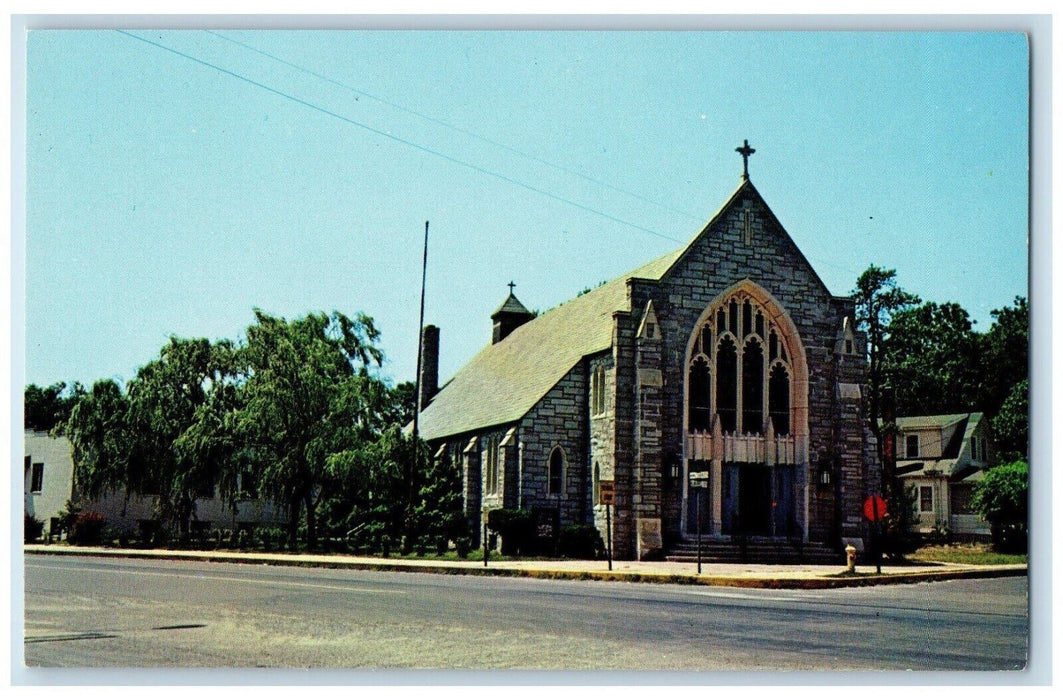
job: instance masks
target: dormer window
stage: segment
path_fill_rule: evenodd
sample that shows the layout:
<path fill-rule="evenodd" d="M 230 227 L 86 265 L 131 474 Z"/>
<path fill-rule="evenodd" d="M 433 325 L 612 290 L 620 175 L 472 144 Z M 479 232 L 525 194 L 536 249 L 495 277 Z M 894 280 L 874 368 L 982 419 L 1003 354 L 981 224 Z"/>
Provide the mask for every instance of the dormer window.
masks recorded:
<path fill-rule="evenodd" d="M 910 459 L 919 457 L 919 435 L 908 435 L 906 438 L 906 449 L 905 456 Z"/>

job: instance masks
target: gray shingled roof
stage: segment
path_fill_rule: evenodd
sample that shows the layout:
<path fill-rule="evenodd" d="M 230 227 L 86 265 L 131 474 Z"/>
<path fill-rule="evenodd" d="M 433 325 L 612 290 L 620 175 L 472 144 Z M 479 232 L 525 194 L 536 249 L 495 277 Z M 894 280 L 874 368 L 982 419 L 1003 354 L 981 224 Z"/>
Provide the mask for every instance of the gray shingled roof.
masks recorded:
<path fill-rule="evenodd" d="M 491 316 L 493 318 L 498 315 L 504 313 L 530 314 L 529 310 L 514 296 L 512 291 L 507 298 Z"/>
<path fill-rule="evenodd" d="M 469 361 L 440 391 L 419 417 L 421 437 L 431 440 L 516 421 L 522 417 L 585 356 L 610 348 L 612 340 L 612 313 L 629 310 L 626 281 L 631 278 L 659 279 L 685 250 L 685 246 L 557 307 L 520 326 L 499 343 L 487 346 Z"/>

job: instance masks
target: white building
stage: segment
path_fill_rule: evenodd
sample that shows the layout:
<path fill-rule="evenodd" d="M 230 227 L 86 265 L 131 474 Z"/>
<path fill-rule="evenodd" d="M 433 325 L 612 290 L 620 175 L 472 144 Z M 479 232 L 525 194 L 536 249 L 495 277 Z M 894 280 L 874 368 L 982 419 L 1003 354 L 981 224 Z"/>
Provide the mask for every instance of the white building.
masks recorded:
<path fill-rule="evenodd" d="M 916 492 L 916 518 L 913 523 L 913 530 L 925 534 L 947 529 L 954 536 L 978 538 L 988 537 L 990 533 L 989 523 L 979 518 L 969 505 L 976 484 L 984 478 L 986 468 L 991 464 L 994 448 L 990 440 L 988 421 L 980 412 L 929 416 L 902 417 L 897 419 L 897 472 L 906 487 L 914 487 Z"/>
<path fill-rule="evenodd" d="M 45 534 L 58 534 L 58 517 L 68 500 L 79 500 L 73 476 L 72 446 L 66 437 L 54 437 L 45 432 L 26 430 L 24 437 L 25 513 L 43 521 Z M 287 522 L 283 509 L 250 495 L 237 501 L 235 510 L 217 493 L 196 499 L 192 530 L 228 529 L 232 530 L 263 525 L 283 525 Z M 121 532 L 131 533 L 155 526 L 154 497 L 149 495 L 137 496 L 120 491 L 94 499 L 81 498 L 79 504 L 83 510 L 99 512 L 106 518 L 107 525 Z"/>

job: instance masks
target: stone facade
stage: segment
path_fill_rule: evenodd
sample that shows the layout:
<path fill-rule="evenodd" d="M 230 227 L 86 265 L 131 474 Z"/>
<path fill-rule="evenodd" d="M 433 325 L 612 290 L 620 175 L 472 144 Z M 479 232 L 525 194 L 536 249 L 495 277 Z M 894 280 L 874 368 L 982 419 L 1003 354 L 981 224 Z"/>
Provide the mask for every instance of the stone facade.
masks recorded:
<path fill-rule="evenodd" d="M 605 507 L 599 504 L 599 483 L 613 481 L 612 539 L 616 558 L 655 557 L 664 547 L 694 532 L 692 517 L 706 521 L 709 535 L 724 537 L 736 531 L 739 511 L 758 512 L 760 533 L 837 546 L 841 537 L 862 536 L 861 503 L 881 482 L 864 410 L 866 364 L 864 338 L 853 331 L 854 301 L 831 295 L 752 185 L 746 179 L 723 208 L 690 245 L 643 277 L 626 277 L 623 301 L 612 313 L 609 347 L 584 355 L 517 420 L 444 439 L 449 446 L 479 440 L 480 447 L 464 454 L 465 504 L 470 520 L 479 520 L 480 508 L 515 507 L 553 513 L 557 523 L 592 523 L 605 533 Z M 736 353 L 750 352 L 769 369 L 779 366 L 779 379 L 770 379 L 751 359 L 735 361 L 751 373 L 734 379 L 750 392 L 743 431 L 724 425 L 722 403 L 713 404 L 711 424 L 693 428 L 689 382 L 694 349 L 709 341 L 698 340 L 709 326 L 726 335 L 713 316 L 736 298 L 747 299 Z M 693 510 L 688 475 L 692 470 L 710 473 L 704 513 Z M 484 444 L 499 445 L 500 483 L 486 481 Z M 726 389 L 713 364 L 713 396 L 737 390 L 740 412 L 745 389 Z M 563 456 L 563 479 L 559 490 L 551 456 L 558 449 Z M 538 318 L 527 323 L 532 330 L 511 342 L 521 342 L 549 323 Z M 734 302 L 727 317 L 732 333 L 739 327 Z M 770 333 L 772 357 L 764 345 Z"/>

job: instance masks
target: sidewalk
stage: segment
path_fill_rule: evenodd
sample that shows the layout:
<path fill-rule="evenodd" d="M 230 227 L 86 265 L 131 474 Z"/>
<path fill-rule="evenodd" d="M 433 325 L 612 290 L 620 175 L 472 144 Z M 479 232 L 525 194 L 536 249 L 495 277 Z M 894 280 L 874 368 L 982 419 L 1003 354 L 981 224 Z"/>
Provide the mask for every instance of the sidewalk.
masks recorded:
<path fill-rule="evenodd" d="M 901 565 L 883 564 L 881 575 L 876 575 L 874 565 L 857 565 L 856 575 L 844 575 L 845 565 L 703 564 L 700 576 L 694 563 L 614 561 L 611 572 L 606 561 L 565 560 L 491 561 L 485 568 L 482 560 L 459 560 L 403 559 L 331 554 L 253 553 L 214 551 L 125 549 L 60 545 L 26 545 L 23 552 L 39 554 L 196 561 L 447 574 L 509 576 L 558 579 L 616 581 L 779 589 L 816 589 L 1026 575 L 1027 565 L 984 566 L 936 563 Z"/>

